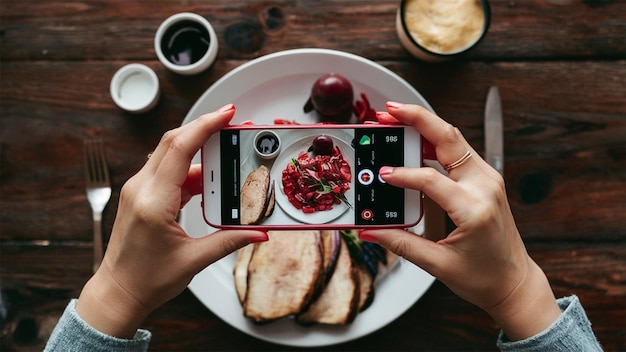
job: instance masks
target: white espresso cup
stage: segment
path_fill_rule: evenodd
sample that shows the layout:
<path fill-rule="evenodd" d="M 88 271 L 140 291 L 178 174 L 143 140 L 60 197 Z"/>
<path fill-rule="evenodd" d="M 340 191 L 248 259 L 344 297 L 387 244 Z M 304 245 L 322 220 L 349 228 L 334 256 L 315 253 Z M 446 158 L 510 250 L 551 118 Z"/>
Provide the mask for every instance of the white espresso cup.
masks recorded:
<path fill-rule="evenodd" d="M 178 13 L 168 18 L 161 24 L 157 30 L 154 41 L 155 51 L 160 62 L 167 68 L 176 73 L 184 75 L 192 75 L 200 73 L 204 71 L 213 64 L 217 56 L 219 46 L 217 36 L 213 28 L 207 19 L 195 13 Z"/>
<path fill-rule="evenodd" d="M 154 71 L 146 65 L 134 63 L 123 66 L 115 73 L 110 84 L 110 93 L 113 100 L 119 107 L 129 112 L 139 114 L 145 113 L 151 110 L 158 102 L 160 95 L 159 79 Z"/>

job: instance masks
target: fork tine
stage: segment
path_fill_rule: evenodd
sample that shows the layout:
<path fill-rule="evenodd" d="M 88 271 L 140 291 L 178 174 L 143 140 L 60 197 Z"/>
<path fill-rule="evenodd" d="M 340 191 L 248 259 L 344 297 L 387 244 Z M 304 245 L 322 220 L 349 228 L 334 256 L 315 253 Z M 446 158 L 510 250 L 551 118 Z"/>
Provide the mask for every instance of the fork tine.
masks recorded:
<path fill-rule="evenodd" d="M 98 182 L 103 183 L 108 183 L 109 178 L 107 164 L 106 159 L 106 155 L 103 142 L 101 139 L 97 139 L 95 145 L 95 151 L 97 167 L 96 168 L 98 176 Z"/>
<path fill-rule="evenodd" d="M 85 178 L 87 182 L 91 182 L 92 178 L 92 171 L 91 173 L 92 168 L 91 163 L 92 165 L 91 150 L 91 140 L 84 140 L 84 152 L 85 174 Z"/>
<path fill-rule="evenodd" d="M 85 162 L 86 166 L 85 171 L 87 181 L 91 183 L 105 184 L 109 184 L 109 171 L 107 166 L 106 157 L 103 141 L 100 139 L 96 139 L 92 140 L 87 140 L 84 142 L 85 148 Z"/>
<path fill-rule="evenodd" d="M 95 161 L 93 156 L 94 154 L 93 149 L 94 151 L 94 140 L 85 140 L 85 149 L 86 179 L 90 184 L 95 182 L 96 178 L 95 165 Z"/>
<path fill-rule="evenodd" d="M 104 143 L 101 143 L 101 158 L 103 169 L 104 182 L 108 184 L 110 183 L 109 173 L 107 160 L 106 157 L 106 152 L 104 147 Z"/>

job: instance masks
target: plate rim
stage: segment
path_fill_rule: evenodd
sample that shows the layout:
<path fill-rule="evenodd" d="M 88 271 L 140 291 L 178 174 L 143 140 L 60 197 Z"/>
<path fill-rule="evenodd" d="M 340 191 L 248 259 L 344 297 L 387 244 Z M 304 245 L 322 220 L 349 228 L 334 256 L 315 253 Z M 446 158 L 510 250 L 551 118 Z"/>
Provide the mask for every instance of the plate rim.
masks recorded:
<path fill-rule="evenodd" d="M 183 124 L 188 123 L 197 117 L 190 116 L 192 112 L 198 109 L 210 94 L 226 81 L 228 81 L 232 76 L 237 75 L 255 65 L 278 58 L 286 56 L 303 55 L 307 54 L 318 55 L 324 55 L 340 57 L 360 62 L 368 66 L 375 67 L 405 86 L 414 95 L 419 97 L 421 105 L 434 113 L 434 110 L 425 98 L 411 85 L 403 78 L 391 70 L 369 59 L 348 52 L 331 49 L 319 48 L 299 48 L 297 49 L 290 49 L 267 54 L 248 61 L 236 67 L 225 74 L 208 87 L 203 93 L 195 102 L 189 110 L 183 121 Z M 220 106 L 214 106 L 215 110 Z"/>

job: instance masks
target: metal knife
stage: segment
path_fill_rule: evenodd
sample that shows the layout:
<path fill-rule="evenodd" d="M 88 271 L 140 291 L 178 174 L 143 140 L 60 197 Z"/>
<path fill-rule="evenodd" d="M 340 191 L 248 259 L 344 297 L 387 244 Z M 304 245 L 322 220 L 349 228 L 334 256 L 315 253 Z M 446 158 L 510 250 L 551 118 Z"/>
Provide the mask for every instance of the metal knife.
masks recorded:
<path fill-rule="evenodd" d="M 485 108 L 484 122 L 485 124 L 485 160 L 495 169 L 501 174 L 503 174 L 504 161 L 503 142 L 503 132 L 502 113 L 500 97 L 498 87 L 492 86 L 488 93 Z"/>

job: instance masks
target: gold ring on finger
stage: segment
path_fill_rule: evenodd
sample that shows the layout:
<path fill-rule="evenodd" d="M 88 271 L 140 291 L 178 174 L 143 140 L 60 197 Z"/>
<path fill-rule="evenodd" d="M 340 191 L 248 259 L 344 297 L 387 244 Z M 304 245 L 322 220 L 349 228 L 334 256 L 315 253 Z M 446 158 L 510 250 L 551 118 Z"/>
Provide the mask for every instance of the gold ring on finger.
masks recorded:
<path fill-rule="evenodd" d="M 466 162 L 471 158 L 472 154 L 470 150 L 468 150 L 463 156 L 456 161 L 450 164 L 448 164 L 443 167 L 446 172 L 450 172 L 449 171 L 462 165 Z"/>

